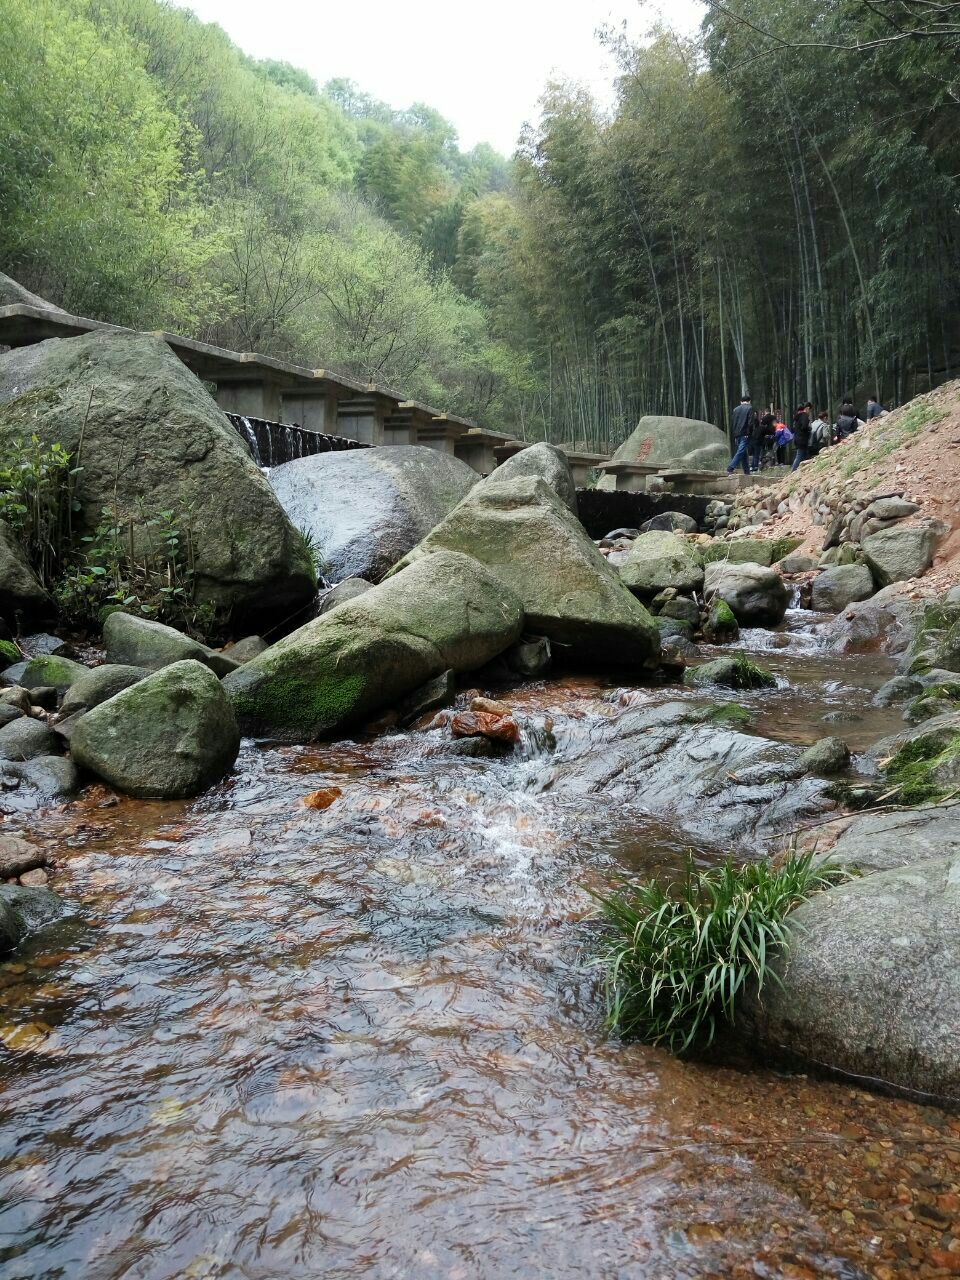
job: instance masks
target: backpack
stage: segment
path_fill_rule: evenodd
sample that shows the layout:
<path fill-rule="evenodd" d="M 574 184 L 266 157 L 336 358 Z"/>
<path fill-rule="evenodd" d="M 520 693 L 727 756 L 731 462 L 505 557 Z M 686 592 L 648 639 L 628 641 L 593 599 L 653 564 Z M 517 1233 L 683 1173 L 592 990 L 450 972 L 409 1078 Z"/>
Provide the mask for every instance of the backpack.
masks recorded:
<path fill-rule="evenodd" d="M 831 429 L 829 424 L 820 420 L 811 433 L 811 442 L 822 447 L 830 443 L 832 435 Z"/>

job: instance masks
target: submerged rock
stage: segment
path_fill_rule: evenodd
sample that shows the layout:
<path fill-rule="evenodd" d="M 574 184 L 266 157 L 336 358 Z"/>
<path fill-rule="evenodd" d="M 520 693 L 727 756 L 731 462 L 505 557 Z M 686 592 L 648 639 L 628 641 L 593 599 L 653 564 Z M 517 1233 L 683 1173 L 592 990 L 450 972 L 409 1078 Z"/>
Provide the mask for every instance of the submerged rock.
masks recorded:
<path fill-rule="evenodd" d="M 555 654 L 598 667 L 605 665 L 647 670 L 658 665 L 659 639 L 650 615 L 628 590 L 568 509 L 542 480 L 531 476 L 500 482 L 494 476 L 480 483 L 405 560 L 408 565 L 444 549 L 470 556 L 490 570 L 523 603 L 528 628 L 549 638 Z"/>
<path fill-rule="evenodd" d="M 85 713 L 76 723 L 70 742 L 71 752 L 77 763 L 123 792 L 144 799 L 190 798 L 221 779 L 232 767 L 239 750 L 240 736 L 234 714 L 222 685 L 210 669 L 193 659 L 171 664 Z"/>
<path fill-rule="evenodd" d="M 191 535 L 198 598 L 241 614 L 288 611 L 309 601 L 315 590 L 315 573 L 306 548 L 232 426 L 201 383 L 158 336 L 130 332 L 99 332 L 78 337 L 46 341 L 0 354 L 0 447 L 35 432 L 45 447 L 57 441 L 75 454 L 82 438 L 82 468 L 78 477 L 80 532 L 92 532 L 108 506 L 122 525 L 132 521 L 136 538 L 146 539 L 142 524 L 162 511 L 172 511 L 183 536 Z"/>
<path fill-rule="evenodd" d="M 800 775 L 798 747 L 741 732 L 736 724 L 705 718 L 703 711 L 684 702 L 627 709 L 560 743 L 556 758 L 540 773 L 539 785 L 544 789 L 562 788 L 565 794 L 589 796 L 602 806 L 637 806 L 645 812 L 669 818 L 701 838 L 723 847 L 734 841 L 758 844 L 833 806 L 822 780 Z"/>
<path fill-rule="evenodd" d="M 275 493 L 293 523 L 308 532 L 325 577 L 335 582 L 352 576 L 377 582 L 466 495 L 478 479 L 476 472 L 460 460 L 425 446 L 385 446 L 372 448 L 322 453 L 291 461 L 272 470 L 269 479 Z"/>
<path fill-rule="evenodd" d="M 714 685 L 737 689 L 776 687 L 776 678 L 768 671 L 742 656 L 735 658 L 718 658 L 696 667 L 689 667 L 684 675 L 684 683 L 694 687 Z"/>
<path fill-rule="evenodd" d="M 479 668 L 509 647 L 522 634 L 523 608 L 516 596 L 484 566 L 467 556 L 441 550 L 414 562 L 367 593 L 306 624 L 223 680 L 245 732 L 306 741 L 355 722 L 375 711 L 395 705 L 399 699 L 448 669 L 461 673 Z"/>
<path fill-rule="evenodd" d="M 9 954 L 30 934 L 60 918 L 64 913 L 64 905 L 57 895 L 46 889 L 8 884 L 0 884 L 0 954 Z"/>
<path fill-rule="evenodd" d="M 960 1094 L 960 865 L 960 853 L 865 876 L 816 895 L 789 916 L 787 951 L 772 962 L 779 981 L 765 984 L 761 1001 L 744 1007 L 743 1024 L 765 1043 L 821 1065 L 905 1089 L 956 1099 Z"/>
<path fill-rule="evenodd" d="M 783 620 L 790 597 L 790 592 L 777 570 L 750 562 L 736 563 L 722 561 L 709 563 L 705 569 L 704 593 L 708 600 L 716 596 L 727 603 L 740 626 L 775 626 Z"/>

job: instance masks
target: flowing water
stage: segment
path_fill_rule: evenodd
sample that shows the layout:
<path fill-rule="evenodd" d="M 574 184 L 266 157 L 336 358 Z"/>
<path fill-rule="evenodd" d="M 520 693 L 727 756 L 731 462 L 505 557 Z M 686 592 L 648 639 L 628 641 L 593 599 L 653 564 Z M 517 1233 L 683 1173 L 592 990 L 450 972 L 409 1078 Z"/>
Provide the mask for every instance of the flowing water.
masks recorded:
<path fill-rule="evenodd" d="M 623 873 L 674 870 L 689 849 L 705 864 L 722 852 L 634 809 L 540 785 L 549 766 L 636 700 L 676 698 L 677 690 L 617 690 L 590 680 L 557 680 L 510 695 L 526 727 L 522 751 L 502 761 L 458 758 L 440 729 L 304 748 L 245 745 L 233 777 L 194 803 L 158 804 L 118 800 L 99 788 L 31 832 L 59 857 L 54 885 L 80 912 L 0 969 L 3 997 L 0 1070 L 0 1276 L 33 1280 L 386 1278 L 849 1277 L 950 1274 L 950 1209 L 960 1193 L 960 1124 L 932 1108 L 761 1066 L 681 1063 L 663 1052 L 607 1039 L 591 953 L 588 888 L 603 888 Z M 781 633 L 746 636 L 782 678 L 782 688 L 746 695 L 766 733 L 794 743 L 841 731 L 858 750 L 901 723 L 894 712 L 869 707 L 870 692 L 888 675 L 882 660 L 839 657 L 820 648 L 806 618 L 793 614 Z M 824 726 L 829 709 L 863 718 Z M 546 717 L 554 721 L 555 754 L 546 749 Z"/>

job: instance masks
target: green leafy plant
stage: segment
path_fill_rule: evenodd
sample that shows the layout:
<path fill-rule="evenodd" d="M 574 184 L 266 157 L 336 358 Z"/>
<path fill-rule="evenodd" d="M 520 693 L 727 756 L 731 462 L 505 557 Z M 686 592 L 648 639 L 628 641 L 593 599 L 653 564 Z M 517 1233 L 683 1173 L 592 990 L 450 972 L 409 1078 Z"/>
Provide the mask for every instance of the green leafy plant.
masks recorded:
<path fill-rule="evenodd" d="M 908 741 L 881 765 L 891 788 L 882 798 L 903 805 L 917 805 L 929 802 L 938 802 L 954 796 L 960 788 L 960 734 L 930 732 Z"/>
<path fill-rule="evenodd" d="M 72 456 L 60 443 L 44 446 L 35 434 L 28 439 L 17 439 L 11 442 L 0 472 L 0 517 L 14 530 L 41 585 L 50 590 L 59 574 L 70 547 L 73 516 L 79 507 L 76 495 L 76 478 L 81 468 L 72 466 Z"/>
<path fill-rule="evenodd" d="M 767 979 L 779 980 L 770 967 L 771 958 L 784 941 L 784 921 L 790 911 L 814 891 L 844 876 L 836 867 L 814 867 L 812 853 L 792 854 L 777 869 L 761 862 L 738 866 L 731 860 L 709 871 L 696 871 L 690 859 L 683 880 L 664 887 L 655 880 L 626 885 L 609 895 L 596 895 L 603 928 L 598 964 L 603 968 L 607 1016 L 610 1027 L 622 1036 L 668 1047 L 679 1055 L 709 1046 L 721 1025 L 733 1021 L 737 1002 L 749 982 L 759 990 Z"/>

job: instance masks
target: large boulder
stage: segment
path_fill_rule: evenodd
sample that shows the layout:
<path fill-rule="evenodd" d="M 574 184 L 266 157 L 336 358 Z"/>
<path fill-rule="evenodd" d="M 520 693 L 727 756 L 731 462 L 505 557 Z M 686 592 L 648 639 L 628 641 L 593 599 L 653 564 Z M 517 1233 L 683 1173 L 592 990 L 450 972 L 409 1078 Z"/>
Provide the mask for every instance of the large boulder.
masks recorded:
<path fill-rule="evenodd" d="M 731 564 L 726 561 L 715 561 L 706 566 L 704 582 L 705 596 L 709 599 L 716 596 L 725 601 L 741 626 L 775 626 L 783 620 L 790 597 L 790 592 L 777 570 L 749 562 Z"/>
<path fill-rule="evenodd" d="M 667 531 L 681 533 L 696 534 L 699 528 L 697 520 L 693 517 L 683 512 L 669 510 L 657 514 L 641 524 L 640 529 L 641 534 L 652 531 Z"/>
<path fill-rule="evenodd" d="M 855 817 L 841 834 L 830 849 L 817 854 L 815 861 L 835 864 L 861 874 L 890 870 L 946 856 L 960 856 L 960 824 L 955 806 L 935 805 L 864 814 Z"/>
<path fill-rule="evenodd" d="M 145 541 L 144 522 L 168 510 L 192 544 L 198 598 L 239 614 L 284 615 L 313 597 L 316 577 L 307 548 L 229 422 L 204 387 L 158 336 L 113 331 L 47 341 L 0 355 L 0 448 L 35 432 L 44 446 L 61 442 L 82 468 L 78 476 L 79 532 L 92 532 L 108 507 L 122 524 L 130 520 L 139 539 Z"/>
<path fill-rule="evenodd" d="M 635 430 L 613 455 L 613 460 L 651 465 L 667 469 L 722 471 L 725 467 L 731 454 L 726 434 L 718 428 L 706 422 L 680 417 L 657 415 L 649 415 L 641 418 Z M 616 477 L 604 476 L 598 483 L 598 489 L 616 489 Z"/>
<path fill-rule="evenodd" d="M 335 583 L 352 576 L 376 582 L 449 513 L 478 480 L 477 473 L 460 460 L 424 446 L 389 446 L 318 454 L 288 462 L 272 470 L 269 477 L 276 496 L 292 521 L 309 535 L 324 576 Z"/>
<path fill-rule="evenodd" d="M 108 617 L 104 625 L 103 636 L 108 663 L 158 670 L 173 663 L 190 659 L 202 662 L 220 677 L 237 668 L 238 663 L 229 656 L 215 651 L 169 626 L 118 610 Z"/>
<path fill-rule="evenodd" d="M 501 580 L 475 560 L 446 551 L 421 558 L 366 593 L 309 622 L 230 675 L 223 682 L 245 731 L 303 742 L 354 723 L 400 699 L 447 670 L 462 672 L 480 668 L 506 649 L 520 636 L 523 626 L 523 605 Z"/>
<path fill-rule="evenodd" d="M 497 467 L 494 476 L 497 482 L 529 476 L 538 477 L 547 484 L 574 515 L 578 515 L 578 504 L 575 484 L 567 456 L 562 450 L 546 442 L 540 442 L 517 452 Z"/>
<path fill-rule="evenodd" d="M 231 769 L 239 751 L 240 737 L 234 712 L 220 682 L 207 666 L 191 659 L 169 665 L 90 710 L 77 720 L 69 743 L 74 761 L 121 791 L 143 799 L 172 799 L 194 796 L 223 777 Z"/>
<path fill-rule="evenodd" d="M 445 549 L 469 555 L 487 567 L 523 602 L 528 630 L 547 637 L 554 646 L 554 653 L 595 667 L 613 665 L 638 669 L 656 667 L 659 659 L 659 636 L 649 615 L 622 582 L 616 570 L 609 565 L 574 516 L 542 479 L 531 476 L 501 482 L 495 474 L 480 484 L 406 557 L 406 563 Z"/>
<path fill-rule="evenodd" d="M 644 598 L 651 598 L 666 588 L 672 587 L 682 593 L 697 591 L 703 587 L 704 575 L 702 559 L 694 546 L 673 532 L 663 531 L 651 531 L 642 534 L 632 542 L 619 569 L 622 581 L 634 592 Z"/>
<path fill-rule="evenodd" d="M 31 616 L 48 611 L 50 602 L 28 562 L 24 551 L 14 533 L 6 522 L 0 520 L 0 616 L 13 622 L 15 615 L 19 613 Z"/>
<path fill-rule="evenodd" d="M 60 707 L 60 719 L 65 720 L 70 717 L 82 714 L 149 676 L 150 671 L 140 666 L 108 663 L 87 671 L 69 686 Z"/>
<path fill-rule="evenodd" d="M 904 527 L 898 526 L 881 530 L 866 537 L 862 542 L 862 551 L 878 586 L 883 587 L 895 582 L 907 580 L 918 577 L 925 573 L 932 563 L 936 537 L 934 530 L 930 526 Z"/>
<path fill-rule="evenodd" d="M 811 607 L 816 611 L 838 613 L 852 603 L 866 600 L 875 593 L 875 586 L 870 569 L 864 564 L 837 565 L 826 569 L 813 580 L 811 591 Z"/>
<path fill-rule="evenodd" d="M 960 851 L 867 876 L 816 895 L 796 910 L 788 921 L 788 946 L 773 964 L 780 981 L 766 983 L 761 1002 L 744 1006 L 744 1021 L 763 1042 L 823 1066 L 908 1089 L 953 1098 L 960 1096 L 960 865 Z"/>

